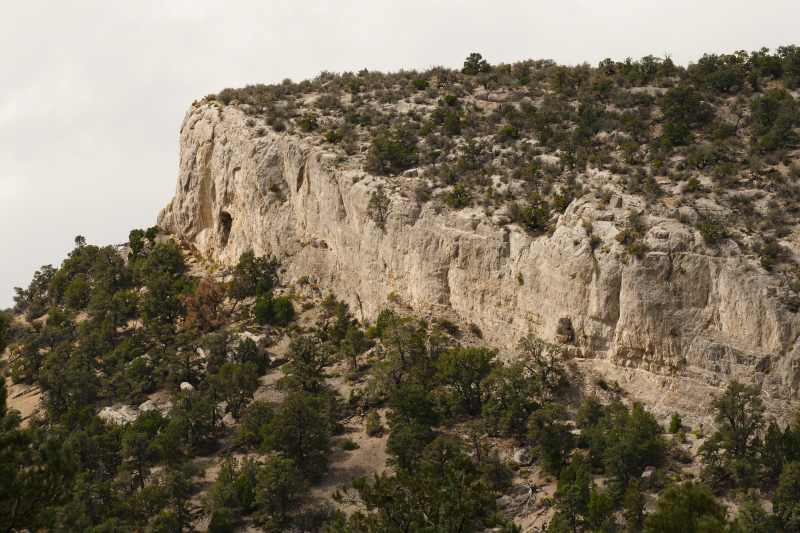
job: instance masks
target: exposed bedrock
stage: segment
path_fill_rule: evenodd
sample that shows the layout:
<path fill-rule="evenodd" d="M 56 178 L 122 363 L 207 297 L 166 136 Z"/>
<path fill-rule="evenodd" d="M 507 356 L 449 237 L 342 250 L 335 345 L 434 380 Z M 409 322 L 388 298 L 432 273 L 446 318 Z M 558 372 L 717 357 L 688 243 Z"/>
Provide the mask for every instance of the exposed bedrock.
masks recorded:
<path fill-rule="evenodd" d="M 800 373 L 800 355 L 795 347 L 800 322 L 781 300 L 793 293 L 779 270 L 768 273 L 730 241 L 709 249 L 695 231 L 674 219 L 670 208 L 644 205 L 642 198 L 622 195 L 603 209 L 587 197 L 573 202 L 550 235 L 533 238 L 513 225 L 502 228 L 480 209 L 449 210 L 437 202 L 420 203 L 402 194 L 404 184 L 418 178 L 381 178 L 365 174 L 351 160 L 339 161 L 314 138 L 268 132 L 258 137 L 244 124 L 248 116 L 232 106 L 219 113 L 205 108 L 189 108 L 180 135 L 180 172 L 174 200 L 160 213 L 158 224 L 208 259 L 231 266 L 246 249 L 279 257 L 289 279 L 305 276 L 346 300 L 358 318 L 374 319 L 393 291 L 417 312 L 439 314 L 447 308 L 480 327 L 488 341 L 509 349 L 527 332 L 566 345 L 574 355 L 668 376 L 684 376 L 713 386 L 734 379 L 760 384 L 771 397 L 788 400 L 796 395 Z M 648 252 L 641 258 L 629 257 L 615 238 L 631 208 L 646 209 Z M 381 184 L 392 198 L 384 228 L 380 230 L 366 213 L 370 194 Z M 592 251 L 583 220 L 593 220 L 593 230 L 603 241 Z"/>

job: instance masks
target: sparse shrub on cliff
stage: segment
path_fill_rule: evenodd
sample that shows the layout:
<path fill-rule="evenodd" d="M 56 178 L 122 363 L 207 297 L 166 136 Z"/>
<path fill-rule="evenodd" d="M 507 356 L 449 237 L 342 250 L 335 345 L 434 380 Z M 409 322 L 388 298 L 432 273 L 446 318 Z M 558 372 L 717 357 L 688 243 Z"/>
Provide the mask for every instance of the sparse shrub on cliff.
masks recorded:
<path fill-rule="evenodd" d="M 550 211 L 548 202 L 537 194 L 530 197 L 528 201 L 528 206 L 518 211 L 516 215 L 516 222 L 529 231 L 534 232 L 539 232 L 546 231 L 550 223 Z"/>
<path fill-rule="evenodd" d="M 376 190 L 371 193 L 367 208 L 367 214 L 373 221 L 378 228 L 383 229 L 390 201 L 388 197 L 380 185 Z"/>
<path fill-rule="evenodd" d="M 305 115 L 296 122 L 302 131 L 309 132 L 317 129 L 318 123 L 316 114 L 310 113 Z"/>
<path fill-rule="evenodd" d="M 471 198 L 471 190 L 468 184 L 459 183 L 453 187 L 453 190 L 446 195 L 445 201 L 451 208 L 460 209 L 469 205 Z"/>
<path fill-rule="evenodd" d="M 709 221 L 700 225 L 698 229 L 706 245 L 711 245 L 716 243 L 727 236 L 727 233 L 724 227 L 719 223 L 715 221 Z"/>
<path fill-rule="evenodd" d="M 364 164 L 364 169 L 371 172 L 384 173 L 392 169 L 400 169 L 409 166 L 417 160 L 417 135 L 409 126 L 404 124 L 390 131 L 381 133 L 372 140 Z"/>

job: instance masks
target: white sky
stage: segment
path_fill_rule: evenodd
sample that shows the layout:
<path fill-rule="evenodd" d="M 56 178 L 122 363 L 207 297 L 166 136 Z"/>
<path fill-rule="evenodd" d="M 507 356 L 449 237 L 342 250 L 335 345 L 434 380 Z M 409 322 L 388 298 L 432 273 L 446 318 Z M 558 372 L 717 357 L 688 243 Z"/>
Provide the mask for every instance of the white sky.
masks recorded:
<path fill-rule="evenodd" d="M 322 70 L 337 71 L 423 69 L 433 65 L 460 67 L 468 53 L 479 52 L 492 64 L 545 57 L 567 64 L 671 53 L 674 61 L 684 65 L 708 52 L 725 53 L 800 43 L 800 4 L 797 0 L 749 2 L 735 1 L 566 0 L 486 1 L 291 0 L 277 1 L 194 0 L 150 1 L 6 1 L 0 4 L 0 309 L 12 305 L 13 286 L 27 286 L 35 270 L 44 264 L 60 265 L 79 233 L 96 245 L 124 242 L 130 229 L 154 225 L 158 211 L 172 199 L 177 178 L 179 125 L 191 101 L 226 87 L 312 78 Z"/>

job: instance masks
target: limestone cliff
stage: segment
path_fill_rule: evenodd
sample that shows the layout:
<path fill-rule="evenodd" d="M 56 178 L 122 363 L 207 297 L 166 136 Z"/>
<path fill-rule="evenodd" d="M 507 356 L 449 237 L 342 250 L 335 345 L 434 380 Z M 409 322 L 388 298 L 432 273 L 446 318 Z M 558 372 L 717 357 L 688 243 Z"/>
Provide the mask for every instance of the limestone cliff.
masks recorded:
<path fill-rule="evenodd" d="M 370 176 L 350 160 L 334 155 L 314 137 L 253 131 L 246 126 L 247 115 L 232 105 L 219 110 L 205 105 L 190 108 L 181 128 L 179 177 L 174 200 L 159 214 L 159 225 L 205 257 L 231 266 L 246 249 L 279 257 L 289 280 L 305 276 L 346 300 L 359 318 L 374 319 L 392 291 L 419 313 L 437 316 L 447 309 L 481 328 L 486 339 L 507 348 L 528 332 L 567 345 L 574 355 L 669 376 L 681 375 L 713 385 L 735 378 L 760 385 L 772 398 L 794 398 L 800 379 L 800 355 L 794 346 L 800 330 L 800 319 L 783 303 L 792 290 L 779 270 L 767 273 L 753 256 L 744 255 L 732 239 L 712 248 L 705 246 L 699 234 L 675 219 L 675 208 L 663 204 L 648 206 L 640 197 L 618 194 L 603 208 L 587 197 L 573 201 L 550 234 L 534 238 L 515 226 L 504 226 L 481 209 L 450 210 L 437 201 L 419 203 L 404 193 L 415 178 Z M 632 207 L 645 211 L 648 251 L 640 258 L 629 256 L 615 238 Z M 367 214 L 368 198 L 380 184 L 392 198 L 384 229 L 379 229 Z M 588 220 L 602 242 L 592 250 L 585 227 Z M 495 181 L 496 189 L 515 186 Z M 589 179 L 605 179 L 600 172 Z"/>

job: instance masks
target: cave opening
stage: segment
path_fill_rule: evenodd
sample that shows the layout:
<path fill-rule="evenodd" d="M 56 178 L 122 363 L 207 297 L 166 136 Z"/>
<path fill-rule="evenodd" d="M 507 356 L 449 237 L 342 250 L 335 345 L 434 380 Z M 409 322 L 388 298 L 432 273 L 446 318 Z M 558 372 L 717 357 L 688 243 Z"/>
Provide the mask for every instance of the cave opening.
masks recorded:
<path fill-rule="evenodd" d="M 219 223 L 220 243 L 223 248 L 227 245 L 231 230 L 232 226 L 233 220 L 230 214 L 226 212 L 221 212 L 219 218 Z"/>

